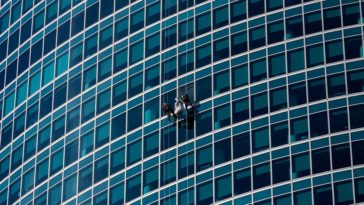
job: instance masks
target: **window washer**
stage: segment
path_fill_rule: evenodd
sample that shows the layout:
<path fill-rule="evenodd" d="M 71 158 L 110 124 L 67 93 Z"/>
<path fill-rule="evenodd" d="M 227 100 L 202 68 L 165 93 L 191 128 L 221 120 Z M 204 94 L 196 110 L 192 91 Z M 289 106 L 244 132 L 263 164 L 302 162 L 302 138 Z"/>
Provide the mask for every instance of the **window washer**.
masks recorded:
<path fill-rule="evenodd" d="M 177 117 L 175 113 L 174 112 L 174 111 L 170 105 L 166 103 L 163 103 L 162 105 L 162 109 L 164 113 L 168 116 L 168 120 L 170 120 L 170 116 L 172 115 L 176 121 Z"/>

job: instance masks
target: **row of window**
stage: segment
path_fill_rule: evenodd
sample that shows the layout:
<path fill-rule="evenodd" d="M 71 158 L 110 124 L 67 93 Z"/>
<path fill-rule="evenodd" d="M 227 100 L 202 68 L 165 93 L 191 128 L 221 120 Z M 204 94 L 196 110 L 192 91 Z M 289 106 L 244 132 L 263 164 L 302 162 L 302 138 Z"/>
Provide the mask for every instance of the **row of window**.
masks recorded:
<path fill-rule="evenodd" d="M 232 196 L 232 194 L 237 195 L 267 186 L 314 174 L 356 165 L 364 164 L 364 156 L 362 151 L 364 148 L 364 140 L 349 143 L 345 143 L 334 145 L 330 147 L 323 147 L 309 151 L 293 154 L 272 160 L 272 162 L 261 162 L 250 167 L 242 169 L 215 179 L 215 194 L 212 192 L 206 192 L 204 198 L 201 202 L 209 204 L 213 202 L 212 196 L 215 196 L 215 202 Z M 242 143 L 239 141 L 242 135 L 238 135 L 234 137 L 215 142 L 213 146 L 211 144 L 178 156 L 163 162 L 129 178 L 126 181 L 126 187 L 125 200 L 127 202 L 156 189 L 195 173 L 213 166 L 232 160 L 235 155 L 240 153 Z M 65 201 L 79 192 L 86 190 L 94 184 L 123 169 L 126 163 L 125 158 L 125 148 L 123 147 L 114 151 L 99 158 L 88 164 L 83 164 L 75 174 L 68 174 L 67 178 L 63 179 L 63 196 L 56 194 L 61 194 L 62 183 L 53 186 L 60 190 L 53 193 L 57 196 L 55 201 L 52 196 L 50 204 L 58 204 L 61 200 Z M 24 196 L 35 187 L 63 168 L 63 164 L 67 165 L 67 161 L 70 157 L 73 158 L 75 150 L 67 150 L 67 146 L 65 150 L 62 148 L 53 152 L 51 156 L 42 159 L 34 166 L 25 170 L 21 178 L 14 180 L 10 186 L 9 203 L 15 202 L 20 196 Z M 129 144 L 127 148 L 128 155 L 132 152 L 136 154 L 141 152 L 133 144 Z M 1 161 L 1 167 L 7 167 L 6 162 L 10 160 L 6 158 Z M 119 197 L 119 200 L 124 200 L 124 189 L 120 190 L 122 194 L 114 197 Z M 50 188 L 50 194 L 54 189 Z"/>
<path fill-rule="evenodd" d="M 229 46 L 231 46 L 231 55 L 237 54 L 263 46 L 281 41 L 285 39 L 302 36 L 305 30 L 307 34 L 321 31 L 321 11 L 315 11 L 317 12 L 305 14 L 305 29 L 303 29 L 303 24 L 302 15 L 300 15 L 282 20 L 278 20 L 263 26 L 258 26 L 250 29 L 247 36 L 247 31 L 233 35 L 230 44 L 228 38 L 216 40 L 214 46 L 214 50 L 213 61 L 221 60 L 229 56 Z M 139 61 L 144 58 L 154 54 L 185 40 L 200 35 L 211 30 L 211 12 L 207 12 L 191 18 L 163 29 L 160 33 L 158 32 L 146 37 L 145 42 L 139 41 L 133 44 L 129 51 L 129 60 L 126 53 L 121 58 L 127 59 L 120 59 L 120 63 L 127 65 L 131 65 Z M 45 55 L 52 51 L 56 46 L 61 44 L 66 41 L 72 36 L 82 31 L 85 23 L 85 12 L 81 12 L 74 17 L 47 34 L 43 38 L 32 44 L 32 46 L 21 54 L 17 60 L 8 63 L 7 69 L 0 74 L 0 79 L 4 80 L 6 85 L 11 82 L 31 65 L 42 57 L 42 53 Z M 80 62 L 84 59 L 109 45 L 113 42 L 123 38 L 144 26 L 144 10 L 140 10 L 134 14 L 120 20 L 117 20 L 114 25 L 107 26 L 97 33 L 86 38 L 84 44 L 82 42 L 76 45 L 71 48 L 70 67 Z M 5 59 L 7 55 L 14 51 L 18 47 L 19 41 L 22 43 L 30 37 L 32 23 L 30 19 L 27 23 L 22 26 L 22 31 L 17 30 L 6 40 L 0 44 L 0 59 Z M 213 29 L 229 24 L 228 5 L 213 10 Z M 347 16 L 344 12 L 343 19 L 360 19 L 360 6 L 358 2 L 354 4 L 346 5 L 342 7 L 343 11 L 347 11 Z M 347 58 L 351 58 L 360 54 L 362 48 L 360 40 L 352 41 L 345 44 L 346 48 L 354 50 L 352 56 L 350 53 L 346 53 Z M 336 53 L 330 52 L 328 62 L 340 60 L 340 52 Z M 339 22 L 339 25 L 331 26 L 327 26 L 327 29 L 335 28 L 341 26 L 340 20 L 336 19 L 328 19 L 326 24 Z M 209 58 L 197 59 L 196 62 L 203 62 L 198 67 L 202 66 L 209 63 Z M 311 15 L 320 17 L 311 23 L 308 19 Z M 336 16 L 340 17 L 340 5 L 335 8 Z M 208 48 L 205 48 L 205 52 L 196 55 L 204 56 L 208 55 Z M 327 49 L 332 49 L 341 45 L 337 42 Z M 360 21 L 352 22 L 343 23 L 344 26 L 351 25 Z M 245 2 L 235 2 L 229 10 L 234 10 L 234 5 L 238 3 L 243 4 Z M 226 16 L 226 20 L 222 21 L 216 16 Z M 88 8 L 95 7 L 94 11 L 98 11 L 98 3 Z M 159 11 L 160 2 L 156 2 L 157 6 Z M 91 17 L 95 17 L 92 10 Z M 90 25 L 96 22 L 96 18 Z M 160 19 L 159 15 L 156 20 Z M 233 15 L 230 19 L 234 19 Z M 248 44 L 248 36 L 250 40 Z M 129 31 L 129 28 L 134 29 Z"/>
<path fill-rule="evenodd" d="M 225 70 L 215 74 L 213 81 L 213 94 L 216 95 L 248 84 L 257 82 L 268 78 L 277 76 L 309 67 L 320 65 L 325 62 L 330 63 L 343 60 L 344 56 L 348 59 L 359 57 L 362 55 L 362 36 L 346 37 L 344 42 L 340 39 L 323 43 L 319 43 L 302 48 L 294 49 L 289 51 L 271 55 L 267 58 L 262 58 L 252 61 L 248 64 L 231 68 L 231 71 Z M 178 55 L 153 66 L 130 76 L 128 82 L 125 82 L 118 86 L 118 90 L 120 97 L 113 100 L 121 102 L 127 98 L 126 93 L 130 98 L 161 83 L 174 78 L 179 74 L 183 74 L 201 66 L 211 62 L 211 48 L 210 44 L 206 44 L 195 49 Z M 72 99 L 76 95 L 108 77 L 112 74 L 126 68 L 128 55 L 125 48 L 111 56 L 102 59 L 99 63 L 89 67 L 82 72 L 71 77 L 68 82 L 68 87 L 74 89 L 68 89 L 68 99 Z M 15 91 L 6 96 L 4 101 L 3 116 L 6 115 L 23 102 L 27 98 L 54 79 L 54 77 L 64 72 L 68 66 L 68 55 L 67 53 L 60 56 L 57 60 L 56 66 L 54 62 L 49 63 L 39 71 L 31 75 L 29 79 L 29 83 L 25 82 L 20 84 Z M 313 93 L 309 92 L 309 102 L 326 98 L 324 77 L 320 79 L 308 81 Z M 306 102 L 306 94 L 304 82 L 295 86 L 290 86 L 290 106 L 298 105 Z M 335 84 L 332 88 L 329 85 L 329 97 L 345 94 L 345 85 L 344 76 L 335 75 L 335 77 L 328 77 L 328 85 Z M 211 96 L 211 92 L 205 92 L 211 90 L 210 77 L 197 81 L 196 100 L 199 101 Z M 362 72 L 353 72 L 348 75 L 348 89 L 349 93 L 357 92 L 362 90 Z M 224 38 L 214 42 L 213 57 L 229 54 L 229 38 Z M 58 86 L 55 90 L 55 96 L 59 91 L 64 93 L 59 94 L 58 101 L 54 101 L 54 109 L 63 104 L 66 99 L 66 94 L 67 86 L 65 82 L 62 86 Z M 82 43 L 81 49 L 75 48 L 71 49 L 70 65 L 77 64 L 71 62 L 74 60 L 80 61 L 82 58 Z M 241 48 L 240 44 L 236 45 L 231 45 L 231 49 Z M 16 61 L 9 66 L 13 71 L 16 65 Z M 204 90 L 203 89 L 200 95 L 199 88 L 200 81 Z M 220 43 L 224 44 L 223 49 L 216 48 Z M 45 97 L 51 101 L 52 93 Z M 5 74 L 3 70 L 0 74 L 0 80 Z M 297 94 L 300 99 L 293 100 Z M 75 49 L 81 56 L 75 55 Z M 196 65 L 194 65 L 194 59 L 198 59 Z M 322 92 L 317 92 L 316 88 L 320 88 Z M 137 67 L 133 69 L 143 70 L 142 68 Z M 128 91 L 126 91 L 126 83 L 128 83 Z M 130 47 L 132 53 L 134 47 Z M 323 58 L 325 52 L 326 59 Z M 50 106 L 47 110 L 51 110 Z"/>
<path fill-rule="evenodd" d="M 265 91 L 235 100 L 231 103 L 219 105 L 212 109 L 196 113 L 196 135 L 198 136 L 223 127 L 262 115 L 306 103 L 346 94 L 347 89 L 349 94 L 363 91 L 364 79 L 363 70 L 356 70 L 345 73 L 337 73 L 326 77 L 321 77 L 299 82 Z M 38 151 L 77 127 L 122 102 L 126 99 L 126 82 L 123 81 L 100 91 L 95 95 L 93 90 L 83 98 L 82 103 L 78 100 L 76 105 L 69 107 L 67 113 L 62 109 L 52 123 L 39 131 L 43 145 L 38 144 Z M 291 124 L 291 139 L 285 138 L 283 143 L 275 142 L 279 145 L 307 138 L 310 132 L 311 137 L 347 130 L 350 124 L 351 129 L 359 128 L 364 126 L 361 116 L 364 109 L 362 105 L 351 105 L 348 112 L 346 107 L 325 111 L 301 118 L 293 120 L 289 123 L 281 123 L 279 132 L 286 132 L 288 137 L 288 124 Z M 40 119 L 52 112 L 52 103 L 55 110 L 66 101 L 67 92 L 70 99 L 80 92 L 81 76 L 77 76 L 68 82 L 68 93 L 66 82 L 54 90 L 47 93 L 40 99 L 18 114 L 14 120 L 9 123 L 3 125 L 1 140 L 1 148 L 6 146 Z M 103 133 L 100 140 L 95 140 L 97 147 L 109 141 L 109 138 L 114 139 L 145 124 L 157 119 L 161 116 L 160 106 L 161 102 L 172 102 L 177 94 L 177 90 L 172 90 L 158 97 L 145 100 L 144 106 L 141 104 L 131 108 L 126 112 L 113 118 L 110 123 L 104 125 Z M 196 81 L 196 96 L 199 101 L 211 96 L 211 77 L 209 76 Z M 215 90 L 229 89 L 229 70 L 215 75 L 213 83 Z M 194 137 L 194 129 L 178 134 L 181 136 L 189 134 L 189 138 Z M 265 143 L 269 148 L 269 135 L 265 135 Z M 167 129 L 166 133 L 174 132 L 174 137 L 176 129 Z M 329 124 L 317 123 L 323 120 Z M 108 128 L 111 123 L 111 134 Z M 261 133 L 269 133 L 267 129 Z M 228 78 L 219 78 L 223 75 Z M 347 116 L 349 112 L 350 122 Z M 52 137 L 48 134 L 52 132 Z"/>

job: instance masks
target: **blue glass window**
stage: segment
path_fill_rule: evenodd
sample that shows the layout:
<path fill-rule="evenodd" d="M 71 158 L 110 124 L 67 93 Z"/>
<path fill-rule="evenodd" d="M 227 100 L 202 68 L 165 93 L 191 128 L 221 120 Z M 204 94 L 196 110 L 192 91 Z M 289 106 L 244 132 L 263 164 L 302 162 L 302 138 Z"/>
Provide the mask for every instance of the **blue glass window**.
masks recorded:
<path fill-rule="evenodd" d="M 120 193 L 124 193 L 124 184 L 122 183 L 120 183 L 110 188 L 109 196 L 110 200 L 110 205 L 112 205 L 123 204 L 124 200 L 124 194 L 120 194 Z"/>
<path fill-rule="evenodd" d="M 130 131 L 141 126 L 142 124 L 142 113 L 143 115 L 142 106 L 140 105 L 138 106 L 133 108 L 129 110 L 128 111 L 128 131 Z"/>
<path fill-rule="evenodd" d="M 290 107 L 295 106 L 306 103 L 307 102 L 306 95 L 306 83 L 304 82 L 299 82 L 301 83 L 297 83 L 289 85 L 289 103 Z"/>
<path fill-rule="evenodd" d="M 91 152 L 93 150 L 94 144 L 94 133 L 95 132 L 91 131 L 86 134 L 82 136 L 81 135 L 80 144 L 81 142 L 80 149 L 80 157 L 84 156 Z"/>
<path fill-rule="evenodd" d="M 119 51 L 114 54 L 114 63 L 113 72 L 115 73 L 122 70 L 126 68 L 128 64 L 128 54 L 127 49 L 122 49 L 124 50 Z"/>
<path fill-rule="evenodd" d="M 145 194 L 157 188 L 158 188 L 158 166 L 155 167 L 150 169 L 149 169 L 146 171 L 144 171 L 143 178 L 143 194 Z"/>
<path fill-rule="evenodd" d="M 94 183 L 96 183 L 105 178 L 108 176 L 109 168 L 109 159 L 108 161 L 109 156 L 107 154 L 106 156 L 100 159 L 99 159 L 95 162 L 94 171 Z"/>
<path fill-rule="evenodd" d="M 53 153 L 50 159 L 50 174 L 52 175 L 58 171 L 63 167 L 63 149 L 62 149 L 58 151 L 54 153 Z"/>
<path fill-rule="evenodd" d="M 77 185 L 76 187 L 77 181 L 77 175 L 75 174 L 71 176 L 65 179 L 64 178 L 63 195 L 63 199 L 64 201 L 75 195 L 77 191 Z"/>
<path fill-rule="evenodd" d="M 196 68 L 199 68 L 208 64 L 211 63 L 211 44 L 209 43 L 210 44 L 206 44 L 197 48 L 196 49 L 195 55 Z"/>
<path fill-rule="evenodd" d="M 121 170 L 125 167 L 125 151 L 124 147 L 112 152 L 110 158 L 110 175 L 111 175 Z"/>
<path fill-rule="evenodd" d="M 314 204 L 321 204 L 325 203 L 329 204 L 333 204 L 332 191 L 331 184 L 327 184 L 329 185 L 324 185 L 315 187 L 314 190 Z"/>
<path fill-rule="evenodd" d="M 215 130 L 226 126 L 230 125 L 231 121 L 230 123 L 231 116 L 230 118 L 230 104 L 226 104 L 218 107 L 215 107 L 214 112 L 214 128 Z"/>
<path fill-rule="evenodd" d="M 47 158 L 41 162 L 38 163 L 36 167 L 36 182 L 37 186 L 39 184 L 47 178 L 48 178 L 48 158 Z"/>
<path fill-rule="evenodd" d="M 79 125 L 80 121 L 80 106 L 77 106 L 76 108 L 70 111 L 68 111 L 67 118 L 67 124 L 66 129 L 67 127 L 67 132 L 68 132 L 75 128 Z"/>
<path fill-rule="evenodd" d="M 311 153 L 312 167 L 312 173 L 314 174 L 322 172 L 329 171 L 331 168 L 330 151 L 328 147 L 324 148 L 318 149 L 312 151 Z"/>
<path fill-rule="evenodd" d="M 256 165 L 253 168 L 253 185 L 254 189 L 257 189 L 266 186 L 270 185 L 271 178 L 270 177 L 270 163 L 262 163 L 264 164 Z"/>
<path fill-rule="evenodd" d="M 276 147 L 281 145 L 288 144 L 289 135 L 288 130 L 288 125 L 287 121 L 283 122 L 282 122 L 274 124 L 271 125 L 271 143 L 272 147 Z"/>
<path fill-rule="evenodd" d="M 212 147 L 213 146 L 209 145 L 202 148 L 200 148 L 196 150 L 196 171 L 200 171 L 208 168 L 212 166 Z"/>
<path fill-rule="evenodd" d="M 269 148 L 269 131 L 268 127 L 264 127 L 259 129 L 253 130 L 252 135 L 252 140 L 253 152 L 258 152 Z"/>
<path fill-rule="evenodd" d="M 190 175 L 194 173 L 194 154 L 195 153 L 191 152 L 190 153 L 179 156 L 178 163 L 178 178 L 180 179 Z"/>
<path fill-rule="evenodd" d="M 176 77 L 177 71 L 176 70 L 177 64 L 176 66 L 177 60 L 176 62 L 176 57 L 174 57 L 167 60 L 162 63 L 162 82 L 164 82 Z"/>
<path fill-rule="evenodd" d="M 177 26 L 175 25 L 173 25 L 163 30 L 162 31 L 162 49 L 165 49 L 175 45 L 177 42 Z M 172 0 L 167 0 L 170 1 Z"/>
<path fill-rule="evenodd" d="M 206 133 L 211 131 L 212 129 L 212 112 L 213 111 L 209 110 L 207 111 L 206 111 L 199 113 L 196 114 L 196 136 L 198 136 Z"/>
<path fill-rule="evenodd" d="M 143 90 L 143 72 L 139 72 L 139 73 L 129 77 L 129 95 L 128 94 L 129 98 L 130 98 L 136 95 L 141 93 Z"/>
<path fill-rule="evenodd" d="M 229 174 L 215 179 L 215 202 L 218 201 L 228 198 L 232 196 L 232 189 L 231 178 L 231 174 Z"/>
<path fill-rule="evenodd" d="M 228 6 L 226 5 L 221 7 L 220 7 L 213 10 L 213 25 L 214 29 L 216 29 L 223 26 L 227 25 L 229 22 L 228 16 L 229 18 L 228 11 Z"/>
<path fill-rule="evenodd" d="M 251 17 L 264 13 L 264 11 L 265 5 L 264 0 L 248 0 L 249 16 L 250 17 Z"/>
<path fill-rule="evenodd" d="M 342 40 L 334 40 L 336 41 L 325 42 L 325 50 L 326 62 L 329 63 L 330 63 L 343 60 L 343 45 Z"/>
<path fill-rule="evenodd" d="M 72 36 L 73 36 L 80 32 L 84 29 L 84 19 L 85 13 L 86 12 L 82 11 L 80 12 L 74 16 L 73 15 L 71 28 Z"/>
<path fill-rule="evenodd" d="M 141 140 L 137 140 L 133 142 L 129 144 L 128 143 L 127 150 L 127 162 L 128 166 L 134 163 L 135 163 L 141 159 L 142 147 L 141 149 L 142 145 Z"/>
<path fill-rule="evenodd" d="M 94 54 L 95 52 L 96 54 L 96 52 L 98 48 L 97 49 L 98 41 L 98 35 L 96 34 L 92 36 L 87 38 L 85 41 L 84 53 L 84 57 L 85 59 L 90 56 Z"/>
<path fill-rule="evenodd" d="M 247 38 L 247 32 L 245 31 L 241 31 L 243 32 L 236 33 L 231 35 L 231 46 L 230 44 L 231 50 L 231 54 L 232 56 L 247 51 L 248 47 Z"/>
<path fill-rule="evenodd" d="M 110 108 L 110 101 L 111 93 L 110 89 L 106 89 L 108 90 L 103 91 L 97 95 L 97 114 L 99 114 Z"/>
<path fill-rule="evenodd" d="M 86 9 L 86 27 L 88 27 L 95 23 L 97 20 L 98 22 L 99 16 L 99 2 L 96 2 L 96 3 Z"/>
<path fill-rule="evenodd" d="M 260 115 L 266 114 L 268 111 L 267 92 L 265 92 L 251 96 L 251 117 L 254 117 Z"/>
<path fill-rule="evenodd" d="M 57 119 L 53 121 L 52 130 L 52 142 L 53 142 L 58 139 L 62 136 L 64 135 L 65 131 L 65 116 L 63 115 Z"/>
<path fill-rule="evenodd" d="M 111 57 L 107 57 L 109 58 L 103 59 L 100 63 L 99 61 L 98 68 L 98 81 L 102 81 L 103 80 L 109 76 L 111 75 L 112 69 L 112 61 Z"/>
<path fill-rule="evenodd" d="M 197 204 L 203 204 L 205 205 L 214 203 L 213 202 L 213 185 L 211 179 L 210 181 L 197 185 L 196 190 L 196 200 Z"/>
<path fill-rule="evenodd" d="M 272 161 L 273 184 L 278 183 L 285 181 L 290 180 L 290 162 L 289 157 L 286 157 L 278 159 Z"/>
<path fill-rule="evenodd" d="M 264 58 L 259 60 L 251 62 L 250 63 L 250 82 L 255 82 L 263 80 L 267 78 L 267 70 L 266 59 Z"/>
<path fill-rule="evenodd" d="M 216 74 L 214 74 L 214 95 L 216 95 L 230 90 L 230 74 L 229 70 L 225 70 L 225 71 L 220 72 Z"/>
<path fill-rule="evenodd" d="M 330 121 L 330 129 L 331 133 L 332 133 L 349 129 L 348 128 L 348 124 L 347 109 L 345 106 L 344 108 L 340 108 L 331 110 L 329 111 Z"/>
<path fill-rule="evenodd" d="M 89 165 L 88 166 L 81 169 L 80 170 L 78 174 L 78 190 L 79 192 L 85 189 L 90 187 L 92 184 L 92 165 L 93 164 Z"/>
<path fill-rule="evenodd" d="M 85 90 L 92 86 L 96 83 L 96 66 L 92 66 L 92 67 L 86 69 L 83 74 L 83 90 Z"/>
<path fill-rule="evenodd" d="M 266 37 L 265 30 L 265 26 L 261 26 L 259 27 L 253 28 L 249 30 L 249 39 L 250 39 L 249 43 L 249 47 L 251 50 L 265 45 Z"/>
<path fill-rule="evenodd" d="M 206 12 L 206 13 L 196 16 L 196 21 L 195 26 L 196 36 L 200 35 L 211 30 L 211 12 Z"/>
<path fill-rule="evenodd" d="M 156 119 L 160 116 L 159 109 L 160 111 L 160 103 L 159 98 L 155 98 L 146 102 L 145 101 L 144 116 L 144 124 L 148 123 Z"/>
<path fill-rule="evenodd" d="M 314 79 L 308 81 L 308 94 L 309 100 L 310 102 L 319 100 L 327 98 L 326 97 L 326 92 L 325 79 L 326 78 L 323 77 Z"/>
<path fill-rule="evenodd" d="M 160 36 L 159 32 L 147 37 L 146 40 L 146 47 L 145 56 L 147 57 L 156 53 L 159 52 L 160 48 Z"/>
<path fill-rule="evenodd" d="M 99 48 L 100 50 L 106 47 L 112 43 L 113 37 L 112 39 L 113 35 L 113 27 L 111 26 L 109 26 L 100 31 L 100 36 L 99 43 L 100 47 Z"/>
<path fill-rule="evenodd" d="M 214 41 L 213 48 L 213 54 L 214 62 L 225 58 L 229 57 L 229 39 L 230 38 L 227 37 Z"/>
<path fill-rule="evenodd" d="M 182 42 L 193 37 L 194 35 L 194 23 L 193 18 L 190 18 L 190 19 L 183 21 L 178 24 L 178 31 L 179 29 L 178 37 L 178 41 L 181 42 Z"/>
<path fill-rule="evenodd" d="M 160 186 L 163 186 L 172 182 L 176 180 L 176 159 L 171 159 L 173 160 L 170 160 L 161 164 L 161 166 L 160 171 L 161 169 L 160 176 Z"/>
<path fill-rule="evenodd" d="M 150 68 L 147 68 L 145 71 L 145 90 L 149 89 L 159 84 L 160 82 L 160 69 L 159 65 L 156 65 Z"/>
<path fill-rule="evenodd" d="M 131 14 L 130 17 L 130 33 L 132 33 L 144 27 L 144 9 L 142 9 L 138 11 Z"/>
<path fill-rule="evenodd" d="M 111 123 L 112 121 L 111 128 L 111 135 L 112 139 L 114 139 L 124 134 L 125 132 L 126 126 L 125 113 L 122 114 L 117 116 L 113 118 L 112 117 Z"/>
<path fill-rule="evenodd" d="M 249 169 L 245 169 L 237 171 L 234 172 L 234 194 L 236 195 L 247 192 L 251 190 L 251 174 L 250 167 Z"/>
<path fill-rule="evenodd" d="M 70 164 L 78 159 L 78 149 L 79 145 L 78 140 L 75 140 L 69 143 L 65 146 L 65 161 L 64 159 L 65 165 L 63 166 L 66 166 Z"/>
<path fill-rule="evenodd" d="M 229 138 L 219 141 L 214 143 L 214 158 L 215 166 L 217 165 L 231 160 L 231 139 Z"/>
<path fill-rule="evenodd" d="M 126 180 L 126 202 L 127 202 L 140 196 L 141 192 L 141 178 L 140 174 L 139 174 L 135 176 Z"/>
<path fill-rule="evenodd" d="M 171 126 L 166 127 L 161 130 L 161 138 L 160 149 L 163 150 L 164 150 L 176 145 L 177 142 L 176 137 L 176 127 L 171 125 Z"/>
<path fill-rule="evenodd" d="M 149 25 L 159 20 L 160 20 L 160 1 L 156 2 L 147 6 L 146 7 L 146 25 Z"/>
<path fill-rule="evenodd" d="M 289 72 L 292 72 L 303 69 L 305 68 L 304 53 L 303 48 L 301 48 L 299 49 L 293 50 L 288 52 L 287 55 L 287 68 Z"/>
<path fill-rule="evenodd" d="M 303 140 L 308 138 L 308 126 L 307 117 L 301 117 L 299 118 L 291 119 L 290 124 L 290 136 L 291 142 L 293 142 Z"/>
<path fill-rule="evenodd" d="M 50 125 L 47 125 L 44 129 L 43 127 L 41 131 L 40 129 L 38 136 L 37 149 L 39 151 L 41 150 L 48 145 L 49 145 L 50 141 Z"/>
<path fill-rule="evenodd" d="M 101 125 L 96 128 L 95 144 L 95 148 L 99 147 L 103 145 L 108 142 L 109 142 L 110 132 L 110 123 L 108 122 Z"/>
<path fill-rule="evenodd" d="M 278 55 L 269 56 L 268 60 L 269 62 L 269 77 L 272 77 L 280 75 L 285 73 L 286 71 L 286 65 L 285 54 L 276 54 Z"/>
<path fill-rule="evenodd" d="M 305 176 L 310 174 L 310 159 L 309 154 L 310 153 L 306 152 L 301 154 L 292 155 L 292 178 L 294 179 Z"/>
<path fill-rule="evenodd" d="M 284 40 L 284 25 L 283 20 L 279 20 L 281 21 L 276 21 L 267 25 L 268 39 L 268 44 L 271 44 Z M 277 2 L 282 1 L 280 0 L 272 0 L 270 1 Z"/>
<path fill-rule="evenodd" d="M 143 59 L 144 47 L 143 41 L 140 41 L 130 46 L 129 55 L 129 59 L 130 65 L 135 63 Z"/>
<path fill-rule="evenodd" d="M 115 26 L 114 35 L 115 41 L 117 41 L 127 36 L 128 34 L 129 27 L 128 26 L 128 18 L 125 18 L 120 20 L 116 22 L 115 21 Z"/>

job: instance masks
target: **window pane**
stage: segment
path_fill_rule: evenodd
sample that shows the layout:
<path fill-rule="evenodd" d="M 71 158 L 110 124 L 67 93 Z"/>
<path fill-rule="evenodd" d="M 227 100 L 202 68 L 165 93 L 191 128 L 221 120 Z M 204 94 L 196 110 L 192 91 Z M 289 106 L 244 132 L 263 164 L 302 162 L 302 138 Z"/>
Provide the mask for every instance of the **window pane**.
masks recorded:
<path fill-rule="evenodd" d="M 331 168 L 330 157 L 330 153 L 329 148 L 322 148 L 320 149 L 314 150 L 311 155 L 312 157 L 312 170 L 313 174 L 320 173 L 320 172 L 329 171 Z"/>
<path fill-rule="evenodd" d="M 350 150 L 349 143 L 343 143 L 345 144 L 336 145 L 331 147 L 332 155 L 332 159 L 333 169 L 337 169 L 350 166 L 351 164 Z"/>
<path fill-rule="evenodd" d="M 251 173 L 250 169 L 251 168 L 237 171 L 234 172 L 234 194 L 236 195 L 241 194 L 247 192 L 251 190 Z"/>
<path fill-rule="evenodd" d="M 211 145 L 201 148 L 197 149 L 196 154 L 196 161 L 197 159 L 196 167 L 196 171 L 200 171 L 208 168 L 212 166 L 212 147 Z"/>
<path fill-rule="evenodd" d="M 291 142 L 293 142 L 303 140 L 308 138 L 308 126 L 307 117 L 303 117 L 299 118 L 293 119 L 290 121 L 290 136 Z"/>
<path fill-rule="evenodd" d="M 302 177 L 310 174 L 310 160 L 309 155 L 306 151 L 306 153 L 293 155 L 292 158 L 292 178 L 294 179 Z"/>
<path fill-rule="evenodd" d="M 196 198 L 197 204 L 211 204 L 213 201 L 213 196 L 212 198 L 213 192 L 212 182 L 210 181 L 208 182 L 206 182 L 197 186 L 196 188 L 197 200 Z"/>
<path fill-rule="evenodd" d="M 134 163 L 135 163 L 141 159 L 142 145 L 141 140 L 137 140 L 137 141 L 131 143 L 127 145 L 127 164 L 128 166 Z"/>
<path fill-rule="evenodd" d="M 214 110 L 214 128 L 215 130 L 226 126 L 230 125 L 230 106 L 229 104 L 225 104 L 225 105 L 217 107 Z"/>
<path fill-rule="evenodd" d="M 314 79 L 308 81 L 308 86 L 309 100 L 310 102 L 319 100 L 327 98 L 326 97 L 326 92 L 325 79 L 326 78 L 323 77 Z"/>
<path fill-rule="evenodd" d="M 257 189 L 266 186 L 270 185 L 270 167 L 269 163 L 265 163 L 263 164 L 254 166 L 253 169 L 253 179 L 254 189 Z"/>
<path fill-rule="evenodd" d="M 323 112 L 312 114 L 310 116 L 310 133 L 311 137 L 314 137 L 326 134 L 328 133 L 328 129 L 327 120 L 328 122 L 327 116 L 327 112 L 325 111 Z"/>
<path fill-rule="evenodd" d="M 221 200 L 231 197 L 232 193 L 231 175 L 229 173 L 229 175 L 217 178 L 216 180 L 215 178 L 215 202 Z"/>
<path fill-rule="evenodd" d="M 223 140 L 216 142 L 215 141 L 214 150 L 214 158 L 215 166 L 217 165 L 231 160 L 231 139 L 229 138 L 224 140 Z"/>
<path fill-rule="evenodd" d="M 253 130 L 252 135 L 252 140 L 253 152 L 256 152 L 264 150 L 269 148 L 269 131 L 267 127 L 259 129 L 256 130 Z"/>
<path fill-rule="evenodd" d="M 282 122 L 274 124 L 271 125 L 271 139 L 272 147 L 275 147 L 283 145 L 288 144 L 288 135 L 289 137 L 288 129 L 288 125 L 287 121 L 283 122 Z"/>
<path fill-rule="evenodd" d="M 303 69 L 305 68 L 304 53 L 303 49 L 301 48 L 302 49 L 298 49 L 290 51 L 287 53 L 288 57 L 287 58 L 288 64 L 288 68 L 287 66 L 289 72 L 292 72 Z"/>
<path fill-rule="evenodd" d="M 306 103 L 307 102 L 306 95 L 306 83 L 304 82 L 299 82 L 301 83 L 297 83 L 289 85 L 289 101 L 290 107 L 295 106 Z"/>
<path fill-rule="evenodd" d="M 315 187 L 314 190 L 314 203 L 317 204 L 333 204 L 332 195 L 332 191 L 331 184 L 327 185 L 326 185 Z"/>
<path fill-rule="evenodd" d="M 144 158 L 146 158 L 152 155 L 157 153 L 159 150 L 159 133 L 157 132 L 155 132 L 146 136 L 145 137 L 143 142 L 144 144 L 143 149 L 144 147 Z"/>
<path fill-rule="evenodd" d="M 340 108 L 332 110 L 329 111 L 330 121 L 330 129 L 331 133 L 332 133 L 349 129 L 348 128 L 348 120 L 347 113 L 347 109 L 346 107 L 344 108 Z"/>
<path fill-rule="evenodd" d="M 273 182 L 275 185 L 275 183 L 279 183 L 285 181 L 290 180 L 290 162 L 289 157 L 284 157 L 286 158 L 283 158 L 275 160 L 272 161 Z"/>
<path fill-rule="evenodd" d="M 123 169 L 124 169 L 125 165 L 125 149 L 123 148 L 117 150 L 112 152 L 110 158 L 110 175 L 111 175 Z"/>

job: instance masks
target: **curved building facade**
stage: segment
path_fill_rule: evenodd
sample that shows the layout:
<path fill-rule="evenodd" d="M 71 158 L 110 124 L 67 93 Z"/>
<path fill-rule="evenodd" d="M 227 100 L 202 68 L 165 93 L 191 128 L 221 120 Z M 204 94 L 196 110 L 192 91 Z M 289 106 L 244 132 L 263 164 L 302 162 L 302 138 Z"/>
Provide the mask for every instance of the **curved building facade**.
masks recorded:
<path fill-rule="evenodd" d="M 0 0 L 0 204 L 38 205 L 45 204 L 112 204 L 157 204 L 166 205 L 219 204 L 296 205 L 317 204 L 358 204 L 364 202 L 364 57 L 363 41 L 364 2 L 359 0 L 97 0 Z M 166 117 L 161 108 L 162 102 L 173 106 L 176 98 L 187 93 L 193 103 L 193 110 L 177 116 Z"/>

